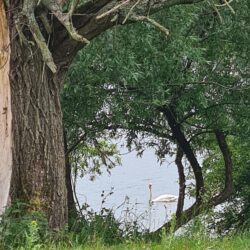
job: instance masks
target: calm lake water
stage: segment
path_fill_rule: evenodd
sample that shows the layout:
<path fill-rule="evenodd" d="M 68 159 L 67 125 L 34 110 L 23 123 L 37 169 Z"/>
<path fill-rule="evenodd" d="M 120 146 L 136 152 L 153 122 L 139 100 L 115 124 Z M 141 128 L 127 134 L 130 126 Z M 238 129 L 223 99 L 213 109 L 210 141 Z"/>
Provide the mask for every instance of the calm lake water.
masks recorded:
<path fill-rule="evenodd" d="M 152 150 L 146 150 L 141 158 L 137 158 L 135 151 L 122 156 L 122 166 L 119 166 L 112 170 L 111 175 L 105 172 L 104 172 L 102 176 L 98 176 L 94 181 L 90 181 L 88 176 L 78 180 L 76 190 L 79 201 L 82 204 L 87 202 L 94 211 L 98 212 L 103 207 L 113 209 L 117 218 L 122 218 L 126 217 L 131 220 L 138 218 L 142 225 L 150 230 L 154 230 L 161 226 L 164 222 L 168 221 L 172 213 L 174 213 L 176 208 L 176 203 L 161 203 L 153 204 L 151 209 L 149 205 L 149 190 L 148 186 L 150 182 L 152 185 L 153 198 L 154 198 L 162 194 L 171 194 L 178 195 L 178 176 L 177 169 L 174 162 L 174 158 L 167 158 L 165 162 L 161 165 L 157 162 L 156 156 Z M 105 202 L 102 206 L 102 201 L 103 197 L 101 197 L 102 191 L 107 194 L 113 189 L 114 193 L 106 198 Z M 192 199 L 187 198 L 185 207 L 189 207 L 193 203 Z"/>

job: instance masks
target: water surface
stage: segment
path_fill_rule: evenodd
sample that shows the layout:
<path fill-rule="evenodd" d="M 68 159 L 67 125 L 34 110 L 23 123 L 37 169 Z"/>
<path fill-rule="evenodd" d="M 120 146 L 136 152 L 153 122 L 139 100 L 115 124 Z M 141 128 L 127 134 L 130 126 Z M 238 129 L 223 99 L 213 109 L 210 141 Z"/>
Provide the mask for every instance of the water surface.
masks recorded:
<path fill-rule="evenodd" d="M 169 194 L 178 195 L 178 174 L 176 166 L 174 162 L 174 158 L 168 157 L 165 162 L 161 165 L 157 162 L 157 159 L 152 150 L 148 150 L 143 154 L 142 158 L 137 158 L 135 151 L 122 156 L 122 166 L 119 166 L 113 169 L 110 176 L 108 173 L 104 172 L 102 176 L 98 176 L 94 181 L 90 181 L 88 175 L 78 181 L 77 186 L 77 193 L 80 203 L 87 202 L 95 211 L 99 212 L 102 206 L 113 209 L 117 218 L 127 216 L 138 218 L 142 221 L 144 226 L 153 230 L 159 227 L 168 220 L 172 213 L 174 213 L 176 208 L 176 203 L 158 203 L 149 208 L 149 191 L 148 184 L 152 183 L 153 198 L 163 194 Z M 107 195 L 111 190 L 113 189 L 113 194 L 107 197 L 104 204 L 102 204 L 102 190 Z M 186 199 L 186 207 L 190 206 L 191 202 L 191 199 Z M 125 211 L 128 206 L 131 211 L 132 208 L 132 213 L 128 213 Z M 118 208 L 118 207 L 125 202 L 126 204 Z"/>

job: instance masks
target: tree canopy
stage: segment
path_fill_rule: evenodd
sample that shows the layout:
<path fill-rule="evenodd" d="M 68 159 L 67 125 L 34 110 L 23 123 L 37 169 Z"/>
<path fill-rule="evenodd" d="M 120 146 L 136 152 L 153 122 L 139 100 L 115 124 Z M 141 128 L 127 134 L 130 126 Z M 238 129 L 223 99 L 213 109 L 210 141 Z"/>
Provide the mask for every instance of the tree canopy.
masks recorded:
<path fill-rule="evenodd" d="M 5 101 L 0 103 L 0 108 L 4 114 L 1 118 L 0 140 L 6 160 L 0 162 L 1 180 L 7 171 L 7 191 L 0 189 L 0 197 L 5 197 L 0 209 L 10 200 L 21 200 L 37 211 L 41 211 L 45 214 L 51 228 L 58 229 L 67 223 L 72 199 L 71 174 L 73 157 L 76 170 L 81 165 L 83 172 L 92 170 L 100 173 L 100 166 L 105 165 L 109 170 L 120 162 L 113 140 L 122 136 L 126 138 L 127 147 L 136 149 L 140 156 L 147 147 L 153 147 L 159 159 L 163 161 L 166 154 L 175 154 L 179 177 L 179 197 L 176 215 L 176 229 L 207 209 L 229 200 L 237 191 L 241 194 L 244 216 L 248 213 L 247 190 L 244 174 L 245 168 L 241 167 L 235 172 L 235 164 L 242 165 L 249 156 L 242 151 L 249 145 L 248 136 L 250 132 L 248 115 L 249 103 L 249 26 L 249 1 L 160 0 L 128 0 L 120 1 L 100 0 L 92 1 L 36 0 L 28 1 L 6 0 L 1 2 L 0 17 L 4 24 L 0 29 L 0 79 L 4 79 L 4 88 L 0 90 L 0 96 Z M 190 195 L 195 196 L 195 203 L 183 212 L 187 178 L 195 180 L 195 187 L 190 189 Z M 188 164 L 188 176 L 183 162 L 184 158 Z M 202 164 L 198 159 L 199 154 L 205 159 Z M 8 59 L 2 63 L 2 54 Z M 169 228 L 169 222 L 164 228 Z"/>
<path fill-rule="evenodd" d="M 181 147 L 193 171 L 192 178 L 196 178 L 196 200 L 199 204 L 199 195 L 205 193 L 208 198 L 205 202 L 215 205 L 225 201 L 231 195 L 233 186 L 232 179 L 232 164 L 230 149 L 232 140 L 245 143 L 249 129 L 247 115 L 247 111 L 249 107 L 248 92 L 248 63 L 249 37 L 245 31 L 245 25 L 249 20 L 248 14 L 249 7 L 248 2 L 244 0 L 240 5 L 234 2 L 230 5 L 217 5 L 209 2 L 205 4 L 192 6 L 179 6 L 157 13 L 153 17 L 160 25 L 156 26 L 149 22 L 125 27 L 115 27 L 100 37 L 95 39 L 88 49 L 79 53 L 68 75 L 63 93 L 63 97 L 65 124 L 70 133 L 68 138 L 73 142 L 78 139 L 83 131 L 93 136 L 101 137 L 108 133 L 109 136 L 118 136 L 122 133 L 126 136 L 128 147 L 135 146 L 139 154 L 147 147 L 154 147 L 160 160 L 167 154 L 176 153 L 176 148 Z M 201 168 L 197 160 L 197 154 L 204 154 L 206 160 Z M 214 156 L 215 148 L 221 163 L 217 169 Z M 231 154 L 234 160 L 234 149 Z M 227 146 L 225 138 L 230 142 Z"/>

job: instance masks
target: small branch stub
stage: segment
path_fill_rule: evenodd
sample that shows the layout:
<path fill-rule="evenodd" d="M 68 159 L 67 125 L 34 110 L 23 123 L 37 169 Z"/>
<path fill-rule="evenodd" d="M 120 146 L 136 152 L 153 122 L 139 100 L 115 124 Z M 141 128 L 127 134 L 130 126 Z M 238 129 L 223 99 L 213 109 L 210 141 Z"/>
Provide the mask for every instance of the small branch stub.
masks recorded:
<path fill-rule="evenodd" d="M 131 17 L 133 20 L 138 21 L 146 21 L 153 25 L 154 26 L 162 32 L 167 36 L 169 35 L 169 30 L 165 27 L 156 21 L 146 16 L 135 16 Z"/>

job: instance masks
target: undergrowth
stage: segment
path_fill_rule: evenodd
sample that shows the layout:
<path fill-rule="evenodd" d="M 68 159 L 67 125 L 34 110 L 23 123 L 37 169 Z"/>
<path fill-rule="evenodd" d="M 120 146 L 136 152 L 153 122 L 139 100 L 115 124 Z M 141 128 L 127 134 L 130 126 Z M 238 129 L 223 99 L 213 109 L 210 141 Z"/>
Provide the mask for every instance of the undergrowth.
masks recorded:
<path fill-rule="evenodd" d="M 208 234 L 203 224 L 198 220 L 193 222 L 184 233 L 178 236 L 173 232 L 167 233 L 162 230 L 161 241 L 150 238 L 150 234 L 147 230 L 141 231 L 138 222 L 135 222 L 125 225 L 116 220 L 111 210 L 103 208 L 99 214 L 88 211 L 85 216 L 78 219 L 71 228 L 65 228 L 59 231 L 53 231 L 49 230 L 47 221 L 43 215 L 37 212 L 32 211 L 28 205 L 17 201 L 12 207 L 6 210 L 5 214 L 2 215 L 0 223 L 0 249 L 16 249 L 25 250 L 36 249 L 75 249 L 98 250 L 104 250 L 108 249 L 115 250 L 136 249 L 161 250 L 210 249 L 250 249 L 250 233 L 246 231 L 228 236 L 215 238 Z"/>

